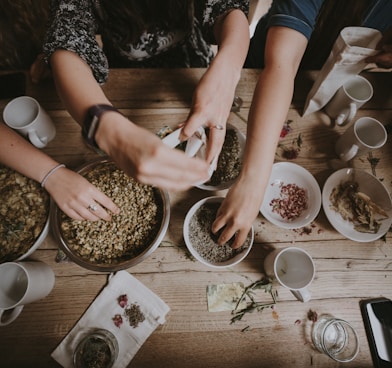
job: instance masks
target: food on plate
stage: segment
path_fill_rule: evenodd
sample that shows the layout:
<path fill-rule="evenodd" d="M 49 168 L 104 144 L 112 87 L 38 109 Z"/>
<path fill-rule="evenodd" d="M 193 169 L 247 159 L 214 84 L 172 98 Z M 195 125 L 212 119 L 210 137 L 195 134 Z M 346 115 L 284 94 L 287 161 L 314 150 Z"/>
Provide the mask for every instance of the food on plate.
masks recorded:
<path fill-rule="evenodd" d="M 381 208 L 374 203 L 369 196 L 359 191 L 359 184 L 354 181 L 347 181 L 341 183 L 332 189 L 329 199 L 331 203 L 330 207 L 341 215 L 343 219 L 352 222 L 356 231 L 366 233 L 370 233 L 374 234 L 378 232 L 382 221 L 388 218 L 388 214 Z"/>
<path fill-rule="evenodd" d="M 279 214 L 284 220 L 291 221 L 299 217 L 302 213 L 302 212 L 308 208 L 308 197 L 305 189 L 296 185 L 292 183 L 286 184 L 279 182 L 280 190 L 280 194 L 278 198 L 273 198 L 269 204 L 272 208 L 272 212 Z M 275 183 L 270 185 L 276 185 Z"/>
<path fill-rule="evenodd" d="M 61 213 L 61 233 L 68 246 L 73 252 L 86 261 L 101 264 L 113 264 L 136 257 L 151 245 L 159 232 L 163 217 L 163 204 L 157 190 L 150 186 L 139 183 L 129 177 L 121 170 L 115 167 L 112 162 L 97 165 L 84 175 L 89 181 L 113 200 L 120 208 L 120 213 L 116 215 L 112 214 L 112 221 L 99 220 L 95 222 L 74 220 Z"/>
<path fill-rule="evenodd" d="M 48 219 L 50 204 L 50 198 L 46 191 L 41 188 L 40 184 L 31 179 L 26 177 L 7 167 L 0 165 L 0 263 L 10 261 L 14 261 L 26 253 L 34 244 L 40 235 L 44 228 Z"/>

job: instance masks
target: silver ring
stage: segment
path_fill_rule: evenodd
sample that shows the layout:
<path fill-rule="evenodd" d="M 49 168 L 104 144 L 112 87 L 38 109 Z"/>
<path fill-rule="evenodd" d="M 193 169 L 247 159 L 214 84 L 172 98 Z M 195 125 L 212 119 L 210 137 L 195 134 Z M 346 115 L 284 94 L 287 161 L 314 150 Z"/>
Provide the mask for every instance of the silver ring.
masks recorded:
<path fill-rule="evenodd" d="M 95 212 L 98 208 L 96 204 L 91 204 L 88 206 L 88 210 L 93 211 L 91 212 Z"/>
<path fill-rule="evenodd" d="M 224 127 L 222 125 L 218 124 L 216 125 L 215 125 L 212 127 L 218 130 L 224 130 Z"/>

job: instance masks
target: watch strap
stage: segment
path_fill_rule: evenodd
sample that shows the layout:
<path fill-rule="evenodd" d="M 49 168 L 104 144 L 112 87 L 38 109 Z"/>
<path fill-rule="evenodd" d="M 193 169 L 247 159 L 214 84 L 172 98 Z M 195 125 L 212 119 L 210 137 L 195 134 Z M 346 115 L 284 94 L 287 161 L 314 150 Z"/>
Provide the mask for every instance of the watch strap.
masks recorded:
<path fill-rule="evenodd" d="M 98 104 L 92 106 L 88 109 L 86 117 L 84 120 L 82 128 L 82 135 L 85 141 L 92 147 L 96 149 L 100 149 L 95 140 L 95 135 L 97 130 L 99 126 L 100 119 L 103 114 L 108 111 L 113 111 L 120 112 L 116 108 L 111 105 L 103 104 Z"/>

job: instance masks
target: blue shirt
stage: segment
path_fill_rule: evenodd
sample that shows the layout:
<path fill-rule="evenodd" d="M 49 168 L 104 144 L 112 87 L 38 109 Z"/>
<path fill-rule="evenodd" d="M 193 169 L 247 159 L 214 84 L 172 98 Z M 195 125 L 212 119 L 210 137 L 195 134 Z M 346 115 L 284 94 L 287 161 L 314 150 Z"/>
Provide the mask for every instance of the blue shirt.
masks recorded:
<path fill-rule="evenodd" d="M 273 26 L 278 26 L 285 27 L 296 30 L 302 34 L 309 40 L 314 30 L 319 12 L 325 0 L 274 0 L 269 10 L 265 16 L 260 19 L 253 35 L 247 60 L 245 66 L 248 67 L 260 68 L 264 66 L 264 50 L 267 33 L 269 28 Z M 375 29 L 384 32 L 392 26 L 392 0 L 373 0 L 365 11 L 362 23 L 356 25 Z"/>

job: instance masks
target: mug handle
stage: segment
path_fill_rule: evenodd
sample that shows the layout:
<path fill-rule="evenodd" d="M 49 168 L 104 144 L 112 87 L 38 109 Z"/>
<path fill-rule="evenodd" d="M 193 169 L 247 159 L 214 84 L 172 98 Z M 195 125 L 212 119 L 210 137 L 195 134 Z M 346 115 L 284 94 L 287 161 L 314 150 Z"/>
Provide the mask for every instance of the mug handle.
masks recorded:
<path fill-rule="evenodd" d="M 25 305 L 20 305 L 10 310 L 0 309 L 0 326 L 5 326 L 13 322 L 19 315 L 21 313 L 24 306 Z M 3 320 L 3 315 L 6 311 L 8 314 L 4 321 Z"/>
<path fill-rule="evenodd" d="M 307 288 L 301 288 L 303 289 L 294 290 L 290 289 L 290 290 L 295 297 L 300 301 L 303 302 L 307 302 L 311 299 L 311 295 Z"/>
<path fill-rule="evenodd" d="M 35 130 L 30 130 L 28 133 L 29 140 L 30 140 L 32 144 L 38 148 L 44 148 L 47 144 L 47 137 L 42 138 L 38 137 L 38 136 Z"/>
<path fill-rule="evenodd" d="M 339 115 L 338 116 L 335 120 L 337 125 L 342 126 L 352 121 L 357 112 L 357 107 L 355 103 L 350 103 L 350 110 L 348 114 L 349 115 L 347 115 L 343 113 Z"/>
<path fill-rule="evenodd" d="M 348 161 L 352 159 L 358 152 L 359 148 L 358 146 L 354 144 L 350 149 L 344 152 L 339 155 L 340 159 L 344 161 Z"/>

